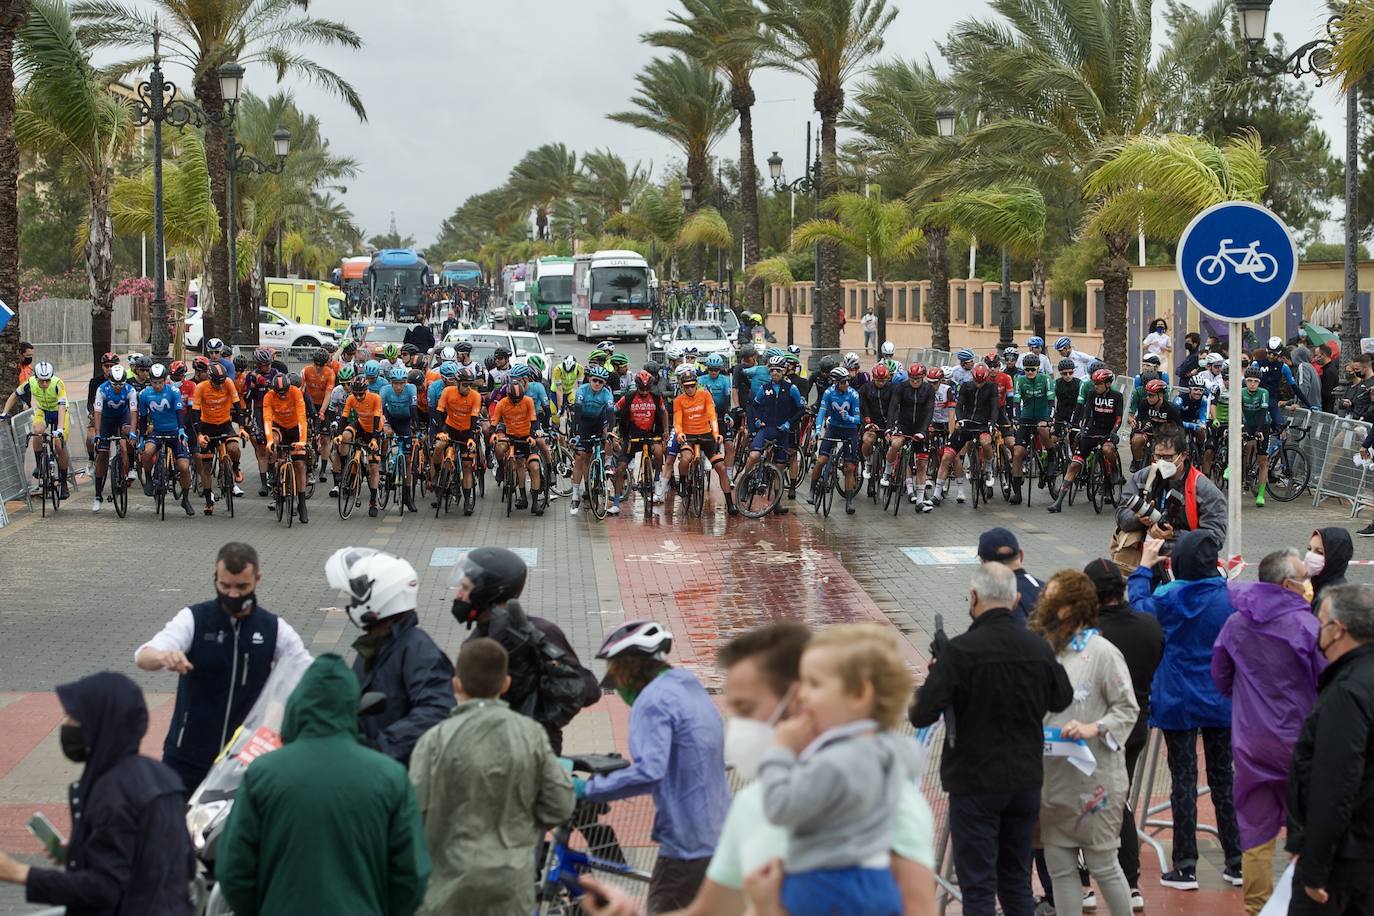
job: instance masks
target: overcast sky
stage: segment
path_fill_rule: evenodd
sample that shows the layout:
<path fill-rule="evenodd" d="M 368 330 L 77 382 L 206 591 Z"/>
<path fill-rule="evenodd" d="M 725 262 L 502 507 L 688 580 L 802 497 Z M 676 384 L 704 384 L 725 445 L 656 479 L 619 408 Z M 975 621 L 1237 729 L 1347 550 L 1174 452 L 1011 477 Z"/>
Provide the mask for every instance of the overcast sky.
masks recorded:
<path fill-rule="evenodd" d="M 655 53 L 636 39 L 645 31 L 663 27 L 666 11 L 677 8 L 676 0 L 462 0 L 312 0 L 311 14 L 348 23 L 365 38 L 362 51 L 323 50 L 313 56 L 351 82 L 364 98 L 369 121 L 361 126 L 346 106 L 312 85 L 291 85 L 301 107 L 318 115 L 335 151 L 355 157 L 363 168 L 344 198 L 367 235 L 385 231 L 393 212 L 401 234 L 413 234 L 423 247 L 435 238 L 440 224 L 467 196 L 498 186 L 525 151 L 547 142 L 562 142 L 579 151 L 608 146 L 629 161 L 654 162 L 657 175 L 674 154 L 670 145 L 649 133 L 611 122 L 604 115 L 625 108 L 635 86 L 633 77 Z M 765 71 L 756 78 L 755 146 L 759 167 L 775 148 L 795 176 L 803 154 L 806 121 L 813 117 L 810 86 L 800 77 Z M 900 10 L 886 37 L 885 56 L 930 57 L 943 67 L 935 45 L 959 18 L 990 14 L 984 0 L 888 0 Z M 1269 27 L 1283 33 L 1290 48 L 1318 34 L 1326 15 L 1319 0 L 1276 0 Z M 1344 108 L 1334 89 L 1318 89 L 1313 100 L 1328 136 L 1343 137 Z M 260 65 L 247 73 L 247 87 L 263 95 L 275 90 L 272 73 Z M 737 135 L 732 131 L 717 149 L 730 159 L 738 156 Z M 1162 0 L 1156 0 L 1156 40 L 1163 37 Z M 1201 8 L 1208 0 L 1184 0 Z M 184 83 L 184 72 L 170 77 Z"/>

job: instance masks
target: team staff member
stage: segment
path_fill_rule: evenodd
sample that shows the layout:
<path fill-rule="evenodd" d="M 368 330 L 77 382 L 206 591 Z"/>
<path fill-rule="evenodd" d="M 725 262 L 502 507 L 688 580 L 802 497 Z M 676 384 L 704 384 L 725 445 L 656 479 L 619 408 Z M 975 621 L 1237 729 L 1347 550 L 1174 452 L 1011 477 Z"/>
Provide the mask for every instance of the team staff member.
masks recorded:
<path fill-rule="evenodd" d="M 257 551 L 247 543 L 229 542 L 218 551 L 212 579 L 217 597 L 182 608 L 156 636 L 135 650 L 135 663 L 144 671 L 169 670 L 179 675 L 174 711 L 164 745 L 163 761 L 180 775 L 188 795 L 201 783 L 216 757 L 257 700 L 274 665 L 284 657 L 308 654 L 299 635 L 287 622 L 263 609 L 255 595 L 262 579 Z"/>
<path fill-rule="evenodd" d="M 264 437 L 270 447 L 279 444 L 291 447 L 291 461 L 296 480 L 297 500 L 297 513 L 302 524 L 307 524 L 305 450 L 308 434 L 308 415 L 303 394 L 300 389 L 291 385 L 287 376 L 279 373 L 273 378 L 271 391 L 263 398 Z M 275 497 L 268 508 L 275 511 Z"/>
<path fill-rule="evenodd" d="M 439 444 L 454 450 L 455 458 L 462 455 L 467 445 L 475 440 L 479 432 L 478 424 L 482 407 L 482 398 L 473 385 L 473 369 L 455 366 L 456 382 L 453 386 L 444 387 L 436 405 L 436 419 L 442 419 L 442 430 L 435 439 Z M 472 462 L 460 460 L 464 501 L 463 513 L 470 516 L 473 512 L 475 499 Z M 441 496 L 437 493 L 430 507 L 438 508 Z M 445 363 L 445 372 L 451 364 Z"/>
<path fill-rule="evenodd" d="M 370 390 L 365 377 L 355 376 L 351 384 L 351 392 L 344 404 L 342 416 L 346 426 L 340 435 L 334 450 L 334 488 L 330 491 L 330 496 L 337 496 L 342 474 L 342 465 L 345 454 L 351 446 L 368 448 L 369 517 L 377 517 L 377 494 L 380 458 L 378 451 L 382 422 L 383 405 L 380 396 Z"/>
<path fill-rule="evenodd" d="M 178 386 L 169 382 L 169 372 L 160 364 L 154 366 L 151 372 L 151 385 L 137 396 L 136 421 L 140 427 L 141 457 L 145 478 L 144 493 L 152 496 L 153 467 L 159 443 L 165 443 L 172 450 L 183 491 L 181 505 L 187 516 L 194 516 L 194 511 L 190 504 L 191 481 L 190 458 L 185 427 L 185 404 Z"/>
<path fill-rule="evenodd" d="M 680 480 L 685 479 L 693 461 L 698 458 L 698 450 L 710 461 L 719 480 L 729 515 L 737 515 L 738 510 L 734 503 L 732 487 L 720 449 L 722 439 L 712 396 L 698 385 L 696 368 L 688 363 L 676 370 L 681 392 L 674 400 L 674 428 L 678 442 L 682 447 L 678 470 Z"/>
<path fill-rule="evenodd" d="M 241 456 L 239 443 L 233 421 L 235 414 L 241 412 L 244 406 L 233 381 L 229 380 L 223 365 L 213 362 L 210 367 L 207 380 L 198 384 L 191 405 L 191 424 L 198 436 L 200 475 L 205 504 L 203 511 L 207 516 L 212 514 L 214 501 L 211 476 L 212 448 L 214 440 L 225 439 L 227 452 L 232 463 L 234 480 L 233 495 L 242 496 L 243 492 L 238 485 L 243 478 L 240 466 Z"/>

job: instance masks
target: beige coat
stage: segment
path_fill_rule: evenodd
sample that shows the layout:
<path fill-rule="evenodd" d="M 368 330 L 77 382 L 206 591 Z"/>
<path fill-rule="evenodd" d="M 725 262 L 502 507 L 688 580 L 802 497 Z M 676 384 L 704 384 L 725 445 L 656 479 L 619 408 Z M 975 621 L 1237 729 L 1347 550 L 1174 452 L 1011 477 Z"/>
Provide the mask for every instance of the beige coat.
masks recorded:
<path fill-rule="evenodd" d="M 1124 758 L 1124 746 L 1139 713 L 1128 668 L 1119 650 L 1100 634 L 1090 637 L 1080 652 L 1068 645 L 1057 655 L 1074 689 L 1075 699 L 1065 711 L 1046 716 L 1046 727 L 1061 727 L 1073 719 L 1084 724 L 1101 723 L 1105 733 L 1086 741 L 1098 764 L 1091 776 L 1085 775 L 1063 757 L 1045 757 L 1041 809 L 1040 834 L 1043 845 L 1101 850 L 1117 848 L 1129 781 Z"/>

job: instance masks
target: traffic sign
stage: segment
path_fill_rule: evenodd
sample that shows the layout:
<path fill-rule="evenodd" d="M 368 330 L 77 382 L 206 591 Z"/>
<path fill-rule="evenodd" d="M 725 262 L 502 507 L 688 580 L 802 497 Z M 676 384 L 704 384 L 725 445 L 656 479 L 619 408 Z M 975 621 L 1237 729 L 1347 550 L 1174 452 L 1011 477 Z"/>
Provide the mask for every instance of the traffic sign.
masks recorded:
<path fill-rule="evenodd" d="M 1265 207 L 1249 202 L 1236 201 L 1219 203 L 1200 212 L 1182 233 L 1175 262 L 1181 285 L 1201 310 L 1217 318 L 1235 322 L 1251 321 L 1264 315 L 1284 300 L 1295 281 L 1299 258 L 1295 241 L 1286 223 Z"/>
<path fill-rule="evenodd" d="M 551 321 L 556 321 L 558 317 L 558 310 L 556 306 L 552 305 L 549 308 L 548 313 Z"/>

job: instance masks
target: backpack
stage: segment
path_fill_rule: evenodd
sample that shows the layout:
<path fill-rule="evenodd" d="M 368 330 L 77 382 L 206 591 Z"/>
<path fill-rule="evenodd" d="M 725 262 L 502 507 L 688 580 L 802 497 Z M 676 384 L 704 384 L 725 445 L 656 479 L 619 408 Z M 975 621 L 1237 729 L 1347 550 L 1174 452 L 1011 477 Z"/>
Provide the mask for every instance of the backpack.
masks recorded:
<path fill-rule="evenodd" d="M 533 633 L 531 641 L 535 649 L 538 669 L 534 708 L 531 716 L 541 724 L 557 728 L 565 727 L 581 709 L 598 701 L 602 693 L 594 675 L 575 661 L 573 657 L 549 640 L 538 628 L 531 624 Z"/>

